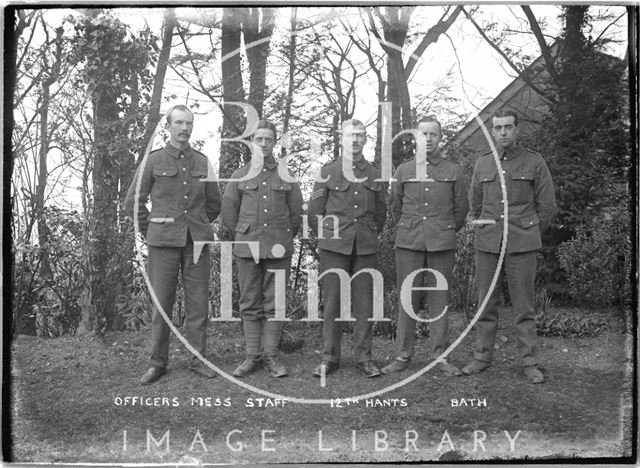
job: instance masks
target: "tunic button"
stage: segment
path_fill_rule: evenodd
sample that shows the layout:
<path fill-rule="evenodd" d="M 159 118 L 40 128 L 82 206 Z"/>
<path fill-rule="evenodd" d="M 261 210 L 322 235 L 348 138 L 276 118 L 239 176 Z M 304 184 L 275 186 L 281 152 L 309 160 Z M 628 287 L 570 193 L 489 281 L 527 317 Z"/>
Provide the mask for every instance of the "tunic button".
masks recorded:
<path fill-rule="evenodd" d="M 268 223 L 264 223 L 264 227 L 267 227 L 268 225 Z"/>
<path fill-rule="evenodd" d="M 262 198 L 265 199 L 267 198 L 267 195 L 263 195 Z"/>
<path fill-rule="evenodd" d="M 184 213 L 187 213 L 188 211 L 189 210 L 184 210 Z"/>
<path fill-rule="evenodd" d="M 504 215 L 500 215 L 501 218 L 504 218 Z"/>
<path fill-rule="evenodd" d="M 265 213 L 269 211 L 268 210 L 266 207 L 264 210 Z"/>
<path fill-rule="evenodd" d="M 521 179 L 524 179 L 526 177 L 522 176 L 521 175 Z"/>
<path fill-rule="evenodd" d="M 184 199 L 188 199 L 188 195 L 184 195 Z"/>
<path fill-rule="evenodd" d="M 358 208 L 358 205 L 354 205 L 354 208 Z"/>
<path fill-rule="evenodd" d="M 358 195 L 358 191 L 354 191 L 354 195 Z"/>
<path fill-rule="evenodd" d="M 422 219 L 425 220 L 428 218 L 425 216 L 423 216 Z"/>
<path fill-rule="evenodd" d="M 427 187 L 425 187 L 425 191 L 429 191 L 429 188 Z"/>
<path fill-rule="evenodd" d="M 267 183 L 268 182 L 264 181 L 263 180 L 262 185 L 266 185 Z"/>
<path fill-rule="evenodd" d="M 185 171 L 186 171 L 186 168 L 183 167 L 182 170 Z"/>
<path fill-rule="evenodd" d="M 426 202 L 425 201 L 424 206 L 428 206 L 428 202 Z"/>
<path fill-rule="evenodd" d="M 163 172 L 163 175 L 166 175 L 166 172 Z"/>
<path fill-rule="evenodd" d="M 504 170 L 503 169 L 502 174 L 506 174 L 506 171 Z"/>
<path fill-rule="evenodd" d="M 355 217 L 354 222 L 357 222 L 359 220 L 356 218 Z"/>
<path fill-rule="evenodd" d="M 188 184 L 186 180 L 185 182 L 184 180 L 183 185 L 187 185 Z"/>

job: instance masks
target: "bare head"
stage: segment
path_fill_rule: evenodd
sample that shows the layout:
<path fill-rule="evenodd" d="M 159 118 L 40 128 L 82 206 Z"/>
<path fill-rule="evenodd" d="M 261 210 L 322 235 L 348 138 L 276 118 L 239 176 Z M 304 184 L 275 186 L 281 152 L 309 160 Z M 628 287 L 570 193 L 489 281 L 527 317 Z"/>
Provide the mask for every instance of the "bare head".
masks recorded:
<path fill-rule="evenodd" d="M 519 124 L 518 114 L 512 109 L 507 108 L 499 110 L 492 115 L 492 134 L 499 147 L 505 150 L 512 148 L 516 145 L 518 133 L 518 122 Z"/>
<path fill-rule="evenodd" d="M 350 119 L 342 122 L 342 128 L 341 141 L 343 150 L 343 154 L 354 157 L 357 159 L 361 157 L 363 149 L 367 141 L 366 128 L 364 124 L 360 120 L 354 119 Z"/>
<path fill-rule="evenodd" d="M 418 122 L 417 129 L 425 135 L 426 139 L 426 148 L 427 154 L 432 154 L 436 152 L 442 136 L 440 122 L 433 116 L 425 116 Z"/>
<path fill-rule="evenodd" d="M 271 157 L 273 154 L 273 150 L 276 142 L 277 132 L 275 125 L 271 122 L 267 120 L 259 120 L 256 131 L 253 137 L 253 143 L 260 148 L 263 157 Z"/>
<path fill-rule="evenodd" d="M 193 121 L 194 119 L 192 111 L 185 105 L 175 105 L 168 110 L 166 114 L 166 128 L 170 134 L 170 143 L 177 148 L 185 148 L 188 144 L 193 128 Z"/>

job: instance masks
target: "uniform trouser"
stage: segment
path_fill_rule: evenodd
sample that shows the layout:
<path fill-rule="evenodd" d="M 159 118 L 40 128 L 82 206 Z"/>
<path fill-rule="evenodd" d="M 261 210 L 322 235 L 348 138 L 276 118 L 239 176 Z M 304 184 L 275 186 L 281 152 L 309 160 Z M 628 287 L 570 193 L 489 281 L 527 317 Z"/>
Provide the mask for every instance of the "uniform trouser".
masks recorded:
<path fill-rule="evenodd" d="M 175 301 L 178 275 L 181 271 L 184 289 L 185 331 L 185 337 L 192 347 L 204 356 L 206 351 L 206 332 L 208 316 L 210 260 L 208 246 L 203 249 L 197 263 L 193 264 L 193 243 L 189 243 L 184 247 L 148 247 L 148 266 L 151 285 L 160 305 L 167 316 L 171 318 L 173 306 Z M 170 334 L 170 328 L 154 304 L 152 319 L 152 339 L 151 362 L 153 366 L 165 368 L 168 363 L 168 357 Z M 200 360 L 194 355 L 191 361 L 191 365 L 196 365 Z"/>
<path fill-rule="evenodd" d="M 342 269 L 352 278 L 351 285 L 351 314 L 355 321 L 353 329 L 353 351 L 356 362 L 363 362 L 371 359 L 372 333 L 372 322 L 367 320 L 373 316 L 373 281 L 371 275 L 365 272 L 353 277 L 359 271 L 366 268 L 378 269 L 377 254 L 357 255 L 354 243 L 354 248 L 351 254 L 342 254 L 322 249 L 319 250 L 320 266 L 320 275 L 330 269 Z M 342 331 L 342 322 L 335 319 L 340 317 L 342 292 L 339 277 L 336 273 L 329 272 L 321 278 L 324 309 L 323 334 L 324 350 L 323 359 L 338 362 L 340 359 Z"/>
<path fill-rule="evenodd" d="M 534 316 L 534 286 L 536 270 L 536 251 L 529 252 L 506 254 L 504 260 L 504 270 L 506 274 L 510 298 L 513 307 L 515 331 L 523 366 L 535 365 L 537 361 L 536 334 L 536 326 Z M 487 362 L 491 362 L 498 325 L 498 308 L 501 280 L 503 272 L 501 271 L 493 292 L 485 308 L 476 325 L 477 331 L 477 340 L 474 355 L 475 359 Z M 488 292 L 498 263 L 499 254 L 476 251 L 476 270 L 478 293 L 478 304 L 481 304 Z"/>
<path fill-rule="evenodd" d="M 406 312 L 401 302 L 400 290 L 406 278 L 413 272 L 420 269 L 427 268 L 440 272 L 446 280 L 447 285 L 446 290 L 434 290 L 426 292 L 429 311 L 429 317 L 434 318 L 440 316 L 449 304 L 451 283 L 455 256 L 455 251 L 451 250 L 427 252 L 400 248 L 396 248 L 396 267 L 397 273 L 398 307 L 399 312 L 396 339 L 399 357 L 403 359 L 410 359 L 414 353 L 416 320 L 410 317 Z M 429 322 L 431 339 L 431 352 L 433 357 L 440 355 L 448 346 L 448 312 L 434 322 Z M 403 287 L 422 287 L 426 276 L 426 287 L 436 287 L 436 278 L 432 272 L 424 272 L 416 275 L 412 283 L 408 283 Z M 414 314 L 418 314 L 423 291 L 411 291 L 411 303 Z"/>
<path fill-rule="evenodd" d="M 276 312 L 276 294 L 285 305 L 285 295 L 290 273 L 291 257 L 287 257 L 279 259 L 261 258 L 257 264 L 252 257 L 245 258 L 236 256 L 235 258 L 238 271 L 238 280 L 240 292 L 239 308 L 244 324 L 247 355 L 253 357 L 260 355 L 262 346 L 266 356 L 276 355 L 284 322 L 280 321 L 266 320 L 274 317 Z M 284 278 L 282 287 L 276 288 L 276 279 L 278 274 Z M 264 331 L 264 345 L 260 343 Z M 268 270 L 280 270 L 279 274 Z"/>

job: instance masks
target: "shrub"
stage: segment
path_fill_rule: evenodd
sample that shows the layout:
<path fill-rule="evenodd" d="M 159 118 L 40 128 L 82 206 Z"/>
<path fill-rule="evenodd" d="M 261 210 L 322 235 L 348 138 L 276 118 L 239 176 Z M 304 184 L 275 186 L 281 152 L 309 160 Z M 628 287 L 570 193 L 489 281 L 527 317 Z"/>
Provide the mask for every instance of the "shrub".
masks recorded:
<path fill-rule="evenodd" d="M 76 211 L 68 211 L 53 207 L 46 207 L 43 213 L 49 230 L 48 241 L 42 245 L 14 241 L 13 246 L 14 261 L 13 270 L 13 325 L 18 333 L 33 334 L 43 337 L 54 337 L 74 332 L 80 317 L 80 309 L 77 301 L 82 287 L 82 260 L 81 256 L 82 226 L 81 216 Z M 46 255 L 51 270 L 47 275 L 43 275 L 42 266 Z"/>
<path fill-rule="evenodd" d="M 631 244 L 629 239 L 630 225 L 629 215 L 625 203 L 594 220 L 593 222 L 579 226 L 574 237 L 559 246 L 558 253 L 561 266 L 566 272 L 571 296 L 576 303 L 605 304 L 625 305 L 630 299 Z"/>
<path fill-rule="evenodd" d="M 468 321 L 475 315 L 477 304 L 477 296 L 474 279 L 475 271 L 474 228 L 470 223 L 466 223 L 458 233 L 457 242 L 458 242 L 454 267 L 452 285 L 449 285 L 451 289 L 451 307 L 457 310 L 463 311 Z"/>
<path fill-rule="evenodd" d="M 609 317 L 605 314 L 598 314 L 579 309 L 547 309 L 549 310 L 539 312 L 536 316 L 537 331 L 538 335 L 543 336 L 576 337 L 584 337 L 595 336 L 609 327 Z"/>
<path fill-rule="evenodd" d="M 147 286 L 142 275 L 135 267 L 131 276 L 131 287 L 127 294 L 120 294 L 117 298 L 116 306 L 119 314 L 122 318 L 122 327 L 116 327 L 136 331 L 149 328 L 151 324 L 152 308 L 153 306 Z M 137 266 L 137 261 L 133 260 L 134 266 Z"/>

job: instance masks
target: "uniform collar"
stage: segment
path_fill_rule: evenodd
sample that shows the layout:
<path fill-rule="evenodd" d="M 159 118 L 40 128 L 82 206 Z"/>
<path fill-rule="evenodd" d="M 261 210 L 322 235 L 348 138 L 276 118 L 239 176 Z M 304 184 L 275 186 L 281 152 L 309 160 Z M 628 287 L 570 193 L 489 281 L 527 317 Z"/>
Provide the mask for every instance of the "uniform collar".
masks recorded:
<path fill-rule="evenodd" d="M 358 167 L 359 169 L 364 170 L 368 164 L 367 160 L 363 157 L 360 158 L 360 159 L 352 161 L 354 166 Z M 340 156 L 339 158 L 341 165 L 343 160 L 343 156 Z"/>
<path fill-rule="evenodd" d="M 437 151 L 431 155 L 427 155 L 427 161 L 429 164 L 433 164 L 436 165 L 443 159 L 439 152 L 440 151 Z"/>
<path fill-rule="evenodd" d="M 273 156 L 264 159 L 263 164 L 267 168 L 270 170 L 274 169 L 278 164 L 274 157 Z"/>
<path fill-rule="evenodd" d="M 168 142 L 165 148 L 165 151 L 175 159 L 177 159 L 182 155 L 189 157 L 192 155 L 193 151 L 189 144 L 185 149 L 179 149 L 175 147 Z"/>
<path fill-rule="evenodd" d="M 503 159 L 510 160 L 518 156 L 522 153 L 523 149 L 522 146 L 521 146 L 516 143 L 515 146 L 507 150 L 504 150 L 500 155 L 500 159 Z"/>

